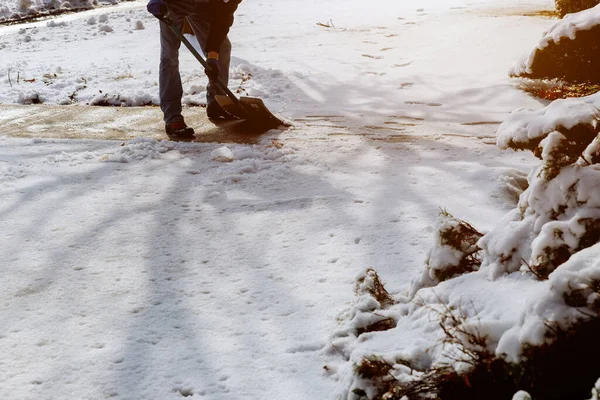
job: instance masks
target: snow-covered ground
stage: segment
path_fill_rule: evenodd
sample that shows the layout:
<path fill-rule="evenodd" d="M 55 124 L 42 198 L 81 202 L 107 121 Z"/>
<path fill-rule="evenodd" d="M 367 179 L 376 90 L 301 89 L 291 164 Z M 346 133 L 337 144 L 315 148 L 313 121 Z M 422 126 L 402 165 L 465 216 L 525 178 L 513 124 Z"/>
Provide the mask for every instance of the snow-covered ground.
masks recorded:
<path fill-rule="evenodd" d="M 467 7 L 458 0 L 453 2 L 431 1 L 421 3 L 386 1 L 377 7 L 366 7 L 360 2 L 313 1 L 287 1 L 283 7 L 260 1 L 242 2 L 230 37 L 234 43 L 231 87 L 264 99 L 270 107 L 288 117 L 302 117 L 308 115 L 341 115 L 363 125 L 382 124 L 391 116 L 408 116 L 443 122 L 482 122 L 499 121 L 517 105 L 539 108 L 539 103 L 514 88 L 507 75 L 507 68 L 536 44 L 542 31 L 549 26 L 550 20 L 505 14 L 501 6 L 510 2 L 480 1 Z M 102 102 L 131 105 L 158 104 L 157 91 L 159 43 L 157 22 L 140 3 L 137 8 L 122 12 L 107 13 L 105 9 L 67 16 L 22 27 L 11 26 L 0 29 L 0 80 L 2 87 L 0 103 L 26 103 L 34 99 L 51 104 L 94 104 Z M 205 100 L 203 68 L 184 48 L 180 54 L 186 104 L 203 104 Z M 541 0 L 520 6 L 522 11 L 551 7 L 551 1 Z M 316 23 L 333 24 L 332 28 L 321 27 Z"/>
<path fill-rule="evenodd" d="M 513 184 L 538 163 L 529 153 L 502 152 L 495 146 L 494 129 L 516 107 L 540 108 L 542 104 L 517 90 L 506 74 L 510 65 L 536 44 L 552 20 L 520 16 L 520 12 L 552 8 L 552 0 L 535 0 L 525 3 L 511 0 L 381 1 L 376 8 L 359 0 L 275 2 L 258 0 L 242 2 L 231 35 L 234 46 L 232 87 L 261 98 L 281 115 L 296 120 L 294 129 L 272 133 L 257 146 L 233 145 L 187 144 L 138 139 L 131 142 L 0 138 L 0 236 L 5 238 L 0 253 L 3 275 L 0 303 L 0 397 L 26 399 L 176 399 L 186 396 L 208 399 L 334 399 L 347 388 L 347 380 L 323 369 L 335 357 L 327 352 L 340 310 L 352 300 L 356 273 L 374 266 L 392 293 L 402 293 L 422 270 L 440 206 L 486 231 L 517 203 Z M 142 1 L 33 23 L 0 27 L 0 103 L 25 103 L 34 99 L 50 104 L 85 103 L 114 99 L 131 105 L 157 102 L 158 28 Z M 203 103 L 205 79 L 197 62 L 182 49 L 181 64 L 187 104 Z M 501 317 L 506 309 L 493 308 L 491 290 L 517 304 L 528 301 L 517 286 L 483 284 L 464 295 L 482 300 L 490 316 Z M 393 341 L 406 340 L 415 352 L 430 345 L 426 323 L 416 324 Z M 384 348 L 383 338 L 371 347 Z"/>

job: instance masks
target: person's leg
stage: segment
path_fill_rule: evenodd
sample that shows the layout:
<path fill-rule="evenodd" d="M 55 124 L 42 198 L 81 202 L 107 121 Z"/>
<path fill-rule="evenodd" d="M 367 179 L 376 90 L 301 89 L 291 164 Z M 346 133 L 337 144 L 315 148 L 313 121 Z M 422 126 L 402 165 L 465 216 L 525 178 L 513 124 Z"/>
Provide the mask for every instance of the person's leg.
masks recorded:
<path fill-rule="evenodd" d="M 161 51 L 159 73 L 159 93 L 161 109 L 164 114 L 164 120 L 166 124 L 183 121 L 181 103 L 181 99 L 183 92 L 179 68 L 179 49 L 181 44 L 179 39 L 167 24 L 161 21 L 160 26 Z M 195 8 L 191 3 L 177 3 L 168 5 L 169 13 L 169 19 L 182 31 L 184 17 L 193 13 Z"/>
<path fill-rule="evenodd" d="M 203 52 L 206 57 L 206 42 L 209 34 L 210 24 L 207 20 L 208 16 L 201 13 L 195 13 L 189 17 L 190 25 L 192 28 Z M 227 37 L 221 46 L 219 53 L 219 63 L 220 77 L 224 84 L 228 84 L 231 53 L 231 43 Z M 212 105 L 217 105 L 214 95 L 218 94 L 225 94 L 224 92 L 219 90 L 209 82 L 207 89 L 207 109 Z"/>
<path fill-rule="evenodd" d="M 180 40 L 165 23 L 160 21 L 160 31 L 161 49 L 159 73 L 159 87 L 160 107 L 164 114 L 164 121 L 167 124 L 183 120 L 181 113 L 182 109 L 181 104 L 181 99 L 183 92 L 179 70 L 179 54 Z M 171 20 L 181 29 L 183 25 L 183 17 L 171 12 L 170 16 Z"/>

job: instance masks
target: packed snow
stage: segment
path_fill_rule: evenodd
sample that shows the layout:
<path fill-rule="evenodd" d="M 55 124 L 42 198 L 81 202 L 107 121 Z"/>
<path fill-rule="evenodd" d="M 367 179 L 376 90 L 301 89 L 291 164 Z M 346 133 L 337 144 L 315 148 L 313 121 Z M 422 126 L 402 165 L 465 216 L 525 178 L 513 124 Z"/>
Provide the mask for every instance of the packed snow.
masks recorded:
<path fill-rule="evenodd" d="M 270 131 L 255 145 L 168 142 L 147 138 L 119 141 L 0 137 L 0 232 L 9 244 L 0 248 L 4 277 L 0 300 L 0 398 L 232 399 L 351 399 L 353 388 L 370 389 L 355 374 L 355 366 L 367 355 L 376 354 L 423 368 L 449 360 L 447 351 L 435 345 L 443 335 L 431 313 L 443 304 L 465 310 L 496 352 L 518 360 L 521 345 L 543 340 L 543 318 L 557 318 L 567 326 L 580 316 L 560 301 L 568 288 L 584 288 L 597 278 L 598 245 L 580 251 L 542 282 L 522 270 L 521 258 L 532 262 L 548 244 L 577 247 L 582 217 L 596 217 L 595 167 L 569 165 L 549 184 L 534 180 L 546 165 L 530 153 L 505 150 L 517 143 L 541 145 L 539 154 L 548 162 L 564 139 L 556 129 L 597 121 L 597 97 L 546 104 L 518 90 L 508 76 L 508 69 L 555 21 L 522 14 L 554 7 L 551 0 L 406 1 L 386 0 L 374 8 L 361 1 L 286 1 L 285 5 L 264 0 L 242 1 L 230 36 L 234 44 L 231 88 L 240 93 L 263 98 L 269 107 L 295 123 L 291 129 Z M 48 20 L 0 27 L 0 103 L 115 106 L 158 105 L 158 24 L 145 10 L 145 1 L 61 15 Z M 480 270 L 455 277 L 452 269 L 477 250 L 471 242 L 462 243 L 459 250 L 439 245 L 442 232 L 460 229 L 459 219 L 470 222 L 483 236 L 484 260 Z M 184 49 L 180 55 L 186 113 L 203 112 L 206 81 L 199 63 Z M 546 215 L 554 205 L 581 206 L 575 199 L 587 205 L 553 222 Z M 389 293 L 390 303 L 373 298 L 376 280 L 369 267 L 377 271 Z M 561 186 L 586 181 L 573 199 L 561 197 Z M 374 323 L 389 324 L 389 331 L 356 333 Z M 508 264 L 499 262 L 508 246 L 518 246 Z M 526 205 L 532 212 L 517 222 L 515 210 Z M 408 367 L 398 366 L 398 377 L 414 379 Z M 558 243 L 548 232 L 562 228 L 564 243 Z M 598 153 L 597 142 L 584 150 L 591 158 Z M 596 304 L 595 293 L 587 293 L 586 304 Z"/>

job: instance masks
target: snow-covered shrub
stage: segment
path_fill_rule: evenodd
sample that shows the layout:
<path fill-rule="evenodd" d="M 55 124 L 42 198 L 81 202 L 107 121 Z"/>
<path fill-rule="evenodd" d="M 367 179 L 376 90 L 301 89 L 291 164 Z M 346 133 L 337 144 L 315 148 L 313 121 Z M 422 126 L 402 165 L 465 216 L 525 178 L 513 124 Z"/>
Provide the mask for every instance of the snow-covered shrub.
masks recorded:
<path fill-rule="evenodd" d="M 600 368 L 590 368 L 587 364 L 600 358 L 600 348 L 596 344 L 600 328 L 600 162 L 600 98 L 599 94 L 577 99 L 558 100 L 540 111 L 516 111 L 499 127 L 497 142 L 501 148 L 532 151 L 542 162 L 528 174 L 528 187 L 520 196 L 518 206 L 483 237 L 469 225 L 444 212 L 438 218 L 434 249 L 429 252 L 426 271 L 409 286 L 408 297 L 386 305 L 386 296 L 376 296 L 379 277 L 370 269 L 357 278 L 357 300 L 340 317 L 341 328 L 333 335 L 332 346 L 352 367 L 345 365 L 337 370 L 345 383 L 344 399 L 392 400 L 430 398 L 470 400 L 474 399 L 502 400 L 513 397 L 519 390 L 527 391 L 534 399 L 585 398 L 600 373 Z M 481 257 L 479 271 L 468 274 L 455 270 L 466 259 L 474 271 Z M 383 332 L 370 328 L 387 318 L 394 322 Z M 461 310 L 462 296 L 479 303 Z M 415 336 L 430 333 L 428 345 L 423 346 Z M 528 291 L 519 302 L 508 299 L 521 291 Z"/>
<path fill-rule="evenodd" d="M 376 300 L 380 305 L 375 308 L 386 308 L 394 304 L 395 302 L 392 296 L 387 291 L 381 281 L 379 276 L 375 270 L 370 268 L 357 277 L 356 284 L 356 292 L 357 296 L 370 296 Z"/>
<path fill-rule="evenodd" d="M 529 271 L 541 278 L 545 278 L 573 254 L 598 242 L 600 238 L 600 193 L 597 189 L 600 183 L 600 137 L 600 93 L 579 99 L 558 100 L 546 108 L 538 111 L 521 111 L 514 114 L 498 128 L 498 142 L 500 148 L 529 149 L 543 162 L 529 174 L 529 187 L 522 195 L 517 209 L 510 213 L 502 224 L 483 237 L 479 242 L 484 251 L 483 267 L 490 268 L 493 277 L 520 270 Z"/>
<path fill-rule="evenodd" d="M 600 259 L 597 258 L 599 254 L 600 245 L 597 245 L 587 251 L 578 253 L 573 262 L 566 264 L 552 275 L 550 280 L 551 286 L 551 292 L 558 298 L 562 299 L 567 306 L 580 309 L 588 308 L 588 315 L 592 314 L 600 314 Z M 585 312 L 581 317 L 586 316 Z"/>
<path fill-rule="evenodd" d="M 387 291 L 383 285 L 376 271 L 371 268 L 368 268 L 356 277 L 356 299 L 353 304 L 340 312 L 338 317 L 339 327 L 333 334 L 334 341 L 337 341 L 336 345 L 337 351 L 347 352 L 346 347 L 351 347 L 355 338 L 365 333 L 389 330 L 395 326 L 398 318 L 398 312 L 389 310 L 390 307 L 396 303 L 394 299 Z"/>
<path fill-rule="evenodd" d="M 420 288 L 435 286 L 441 282 L 463 274 L 477 270 L 482 262 L 479 253 L 480 249 L 477 245 L 477 241 L 483 236 L 473 226 L 466 222 L 456 218 L 443 209 L 437 219 L 433 247 L 429 250 L 424 271 L 420 277 L 413 281 L 410 293 L 412 297 Z"/>
<path fill-rule="evenodd" d="M 563 17 L 567 14 L 579 12 L 593 7 L 600 3 L 600 0 L 555 0 L 556 9 L 560 16 Z"/>
<path fill-rule="evenodd" d="M 535 49 L 510 70 L 511 76 L 531 78 L 550 79 L 557 78 L 572 82 L 585 82 L 600 83 L 600 42 L 598 38 L 600 34 L 600 4 L 596 1 L 597 6 L 584 11 L 568 15 L 563 19 L 559 21 L 547 31 Z"/>

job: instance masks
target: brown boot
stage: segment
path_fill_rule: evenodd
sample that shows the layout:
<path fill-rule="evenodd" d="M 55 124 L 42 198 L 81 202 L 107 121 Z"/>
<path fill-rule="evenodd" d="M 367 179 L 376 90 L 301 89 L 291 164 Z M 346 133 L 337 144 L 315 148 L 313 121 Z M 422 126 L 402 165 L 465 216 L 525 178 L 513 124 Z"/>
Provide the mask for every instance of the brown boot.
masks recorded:
<path fill-rule="evenodd" d="M 187 126 L 184 121 L 177 121 L 169 124 L 166 124 L 165 128 L 166 132 L 169 137 L 180 138 L 194 138 L 194 132 L 193 128 Z"/>

